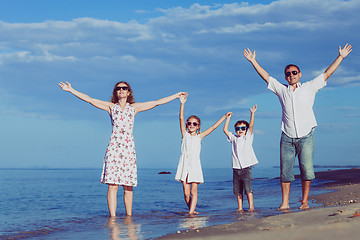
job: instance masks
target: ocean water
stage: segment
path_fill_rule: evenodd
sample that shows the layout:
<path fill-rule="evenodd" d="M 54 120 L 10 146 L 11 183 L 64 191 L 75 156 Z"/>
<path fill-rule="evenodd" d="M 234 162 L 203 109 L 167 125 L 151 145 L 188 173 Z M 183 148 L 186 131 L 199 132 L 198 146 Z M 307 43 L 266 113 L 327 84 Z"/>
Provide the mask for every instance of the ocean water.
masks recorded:
<path fill-rule="evenodd" d="M 197 210 L 200 214 L 194 217 L 186 216 L 188 209 L 183 199 L 182 184 L 174 180 L 175 169 L 171 170 L 172 174 L 157 174 L 164 169 L 138 169 L 138 186 L 134 188 L 133 217 L 125 217 L 122 188 L 119 188 L 117 218 L 109 219 L 106 198 L 107 186 L 99 182 L 101 170 L 97 169 L 0 169 L 0 239 L 98 239 L 153 239 L 170 233 L 203 227 L 240 221 L 272 215 L 281 214 L 277 209 L 281 202 L 281 191 L 278 177 L 280 169 L 254 167 L 252 171 L 255 212 L 251 213 L 247 212 L 240 214 L 236 212 L 237 202 L 232 192 L 232 169 L 203 169 L 205 183 L 198 186 L 198 199 Z M 299 179 L 292 184 L 290 200 L 291 211 L 296 211 L 301 197 L 301 183 Z M 323 192 L 315 187 L 310 194 Z M 244 202 L 244 209 L 248 208 L 246 196 Z M 322 184 L 315 179 L 313 186 Z M 311 207 L 319 206 L 315 203 L 310 203 Z"/>

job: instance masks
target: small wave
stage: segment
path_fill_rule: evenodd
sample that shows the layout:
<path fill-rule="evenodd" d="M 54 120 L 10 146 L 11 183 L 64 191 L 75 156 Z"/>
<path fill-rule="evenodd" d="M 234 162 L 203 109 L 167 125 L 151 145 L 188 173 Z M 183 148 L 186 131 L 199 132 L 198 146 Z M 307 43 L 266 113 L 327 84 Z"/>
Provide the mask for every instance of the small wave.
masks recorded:
<path fill-rule="evenodd" d="M 30 238 L 31 237 L 39 237 L 50 234 L 56 232 L 62 231 L 65 229 L 60 228 L 56 228 L 49 226 L 43 226 L 41 229 L 25 231 L 22 231 L 9 234 L 6 234 L 2 236 L 0 236 L 0 239 L 14 240 Z"/>

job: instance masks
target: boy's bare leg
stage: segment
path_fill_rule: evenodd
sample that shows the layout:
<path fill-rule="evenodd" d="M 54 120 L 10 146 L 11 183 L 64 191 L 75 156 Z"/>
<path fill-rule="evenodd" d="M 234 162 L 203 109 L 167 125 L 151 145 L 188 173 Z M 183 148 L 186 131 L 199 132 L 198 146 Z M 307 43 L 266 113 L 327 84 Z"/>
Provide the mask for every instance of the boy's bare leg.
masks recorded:
<path fill-rule="evenodd" d="M 237 196 L 238 206 L 238 210 L 236 210 L 240 212 L 243 211 L 243 195 L 242 194 L 238 194 Z"/>
<path fill-rule="evenodd" d="M 253 198 L 253 193 L 252 192 L 248 194 L 247 193 L 247 197 L 249 205 L 249 211 L 254 211 Z"/>
<path fill-rule="evenodd" d="M 281 182 L 282 196 L 282 203 L 280 207 L 276 210 L 284 210 L 289 209 L 289 200 L 290 188 L 291 182 Z"/>
<path fill-rule="evenodd" d="M 303 196 L 302 199 L 302 203 L 299 209 L 303 210 L 305 209 L 309 209 L 308 201 L 309 191 L 310 193 L 311 180 L 302 180 L 302 192 Z"/>

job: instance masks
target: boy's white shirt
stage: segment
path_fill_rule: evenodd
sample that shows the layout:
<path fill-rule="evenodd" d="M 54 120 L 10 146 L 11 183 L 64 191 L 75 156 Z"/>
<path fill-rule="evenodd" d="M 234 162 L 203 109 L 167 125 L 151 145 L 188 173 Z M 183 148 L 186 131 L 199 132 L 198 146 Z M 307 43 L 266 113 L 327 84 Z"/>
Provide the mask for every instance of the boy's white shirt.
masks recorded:
<path fill-rule="evenodd" d="M 232 167 L 235 169 L 241 169 L 249 167 L 254 165 L 258 163 L 258 161 L 255 154 L 252 146 L 253 140 L 253 134 L 248 130 L 245 135 L 244 135 L 240 137 L 237 135 L 232 134 L 234 133 L 229 132 L 228 140 L 232 145 Z"/>

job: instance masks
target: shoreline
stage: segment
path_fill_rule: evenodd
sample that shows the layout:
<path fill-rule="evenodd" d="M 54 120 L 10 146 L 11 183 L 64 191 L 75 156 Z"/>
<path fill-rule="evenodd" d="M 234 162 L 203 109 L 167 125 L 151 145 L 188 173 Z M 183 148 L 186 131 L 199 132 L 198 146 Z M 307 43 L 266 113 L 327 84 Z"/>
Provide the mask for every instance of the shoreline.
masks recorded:
<path fill-rule="evenodd" d="M 315 195 L 310 194 L 309 199 L 322 204 L 324 206 L 296 212 L 285 211 L 281 214 L 262 218 L 236 222 L 222 225 L 218 225 L 171 234 L 166 235 L 156 239 L 181 239 L 185 238 L 189 239 L 219 239 L 223 240 L 230 239 L 247 238 L 250 240 L 265 239 L 325 239 L 329 240 L 334 239 L 358 239 L 360 234 L 360 169 L 354 168 L 352 169 L 330 170 L 316 173 L 316 179 L 328 181 L 323 184 L 313 187 L 331 191 L 331 192 Z"/>

